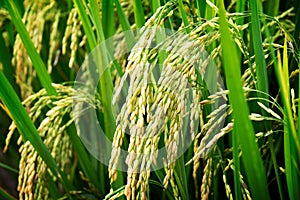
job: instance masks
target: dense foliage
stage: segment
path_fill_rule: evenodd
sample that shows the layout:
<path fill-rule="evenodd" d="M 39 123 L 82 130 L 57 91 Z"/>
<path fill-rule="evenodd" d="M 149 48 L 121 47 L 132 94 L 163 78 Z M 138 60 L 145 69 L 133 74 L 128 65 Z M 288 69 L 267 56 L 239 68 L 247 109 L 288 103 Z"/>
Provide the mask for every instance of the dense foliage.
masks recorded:
<path fill-rule="evenodd" d="M 5 0 L 0 2 L 0 176 L 0 199 L 142 199 L 224 199 L 300 199 L 300 154 L 299 81 L 300 3 L 296 0 L 225 0 L 142 0 L 60 0 Z M 96 143 L 91 139 L 90 149 L 82 136 L 96 130 L 92 125 L 79 129 L 80 120 L 85 119 L 87 124 L 93 124 L 87 110 L 94 110 L 105 135 L 113 145 L 106 164 L 95 155 L 106 148 L 92 150 Z M 165 158 L 171 162 L 162 159 L 163 167 L 159 169 L 157 150 L 165 146 Z M 96 69 L 89 69 L 83 63 L 87 61 L 96 63 Z M 91 93 L 85 86 L 91 86 L 96 83 L 96 94 Z M 129 153 L 122 164 L 122 150 Z"/>

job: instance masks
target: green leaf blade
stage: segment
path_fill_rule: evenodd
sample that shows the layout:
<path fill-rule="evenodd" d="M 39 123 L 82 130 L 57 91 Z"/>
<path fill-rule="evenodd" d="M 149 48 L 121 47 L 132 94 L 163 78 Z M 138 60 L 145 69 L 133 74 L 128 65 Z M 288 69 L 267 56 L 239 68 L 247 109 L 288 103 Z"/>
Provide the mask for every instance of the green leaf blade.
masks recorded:
<path fill-rule="evenodd" d="M 249 183 L 250 189 L 253 195 L 254 199 L 270 199 L 267 187 L 267 182 L 263 164 L 255 139 L 254 129 L 249 118 L 249 111 L 244 94 L 242 88 L 240 64 L 239 57 L 235 45 L 232 40 L 231 34 L 229 30 L 228 22 L 226 21 L 224 4 L 221 0 L 219 5 L 220 13 L 220 18 L 219 20 L 220 24 L 221 40 L 223 64 L 225 69 L 226 83 L 229 90 L 229 100 L 231 104 L 233 109 L 234 124 L 234 132 L 233 130 L 234 137 L 237 137 L 242 149 L 243 156 L 242 158 L 246 172 Z"/>

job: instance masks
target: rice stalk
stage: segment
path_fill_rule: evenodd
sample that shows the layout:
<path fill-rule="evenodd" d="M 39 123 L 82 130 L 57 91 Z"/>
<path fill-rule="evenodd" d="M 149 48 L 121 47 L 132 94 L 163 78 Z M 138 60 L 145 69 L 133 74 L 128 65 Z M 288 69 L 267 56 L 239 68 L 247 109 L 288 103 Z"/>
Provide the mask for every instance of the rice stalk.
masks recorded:
<path fill-rule="evenodd" d="M 237 199 L 250 199 L 256 195 L 248 190 L 254 186 L 248 178 L 244 179 L 243 165 L 239 166 L 239 159 L 248 152 L 241 151 L 237 138 L 231 138 L 239 133 L 234 129 L 239 125 L 232 106 L 219 103 L 227 100 L 232 91 L 224 89 L 220 83 L 211 90 L 209 81 L 203 82 L 204 77 L 219 71 L 223 74 L 222 57 L 227 54 L 222 51 L 219 16 L 220 12 L 214 1 L 153 1 L 151 7 L 149 1 L 133 2 L 126 0 L 108 2 L 74 0 L 74 9 L 71 1 L 67 1 L 69 13 L 58 7 L 58 1 L 41 2 L 26 0 L 24 4 L 26 9 L 23 19 L 38 52 L 42 54 L 44 49 L 49 55 L 43 59 L 47 62 L 48 74 L 56 71 L 55 66 L 71 67 L 73 71 L 89 50 L 113 34 L 116 39 L 112 47 L 116 61 L 109 64 L 111 68 L 112 84 L 116 92 L 113 101 L 117 104 L 124 91 L 128 93 L 116 119 L 116 131 L 105 131 L 113 140 L 113 149 L 108 171 L 111 187 L 104 185 L 108 178 L 104 168 L 99 167 L 97 161 L 87 155 L 77 135 L 74 126 L 82 113 L 70 111 L 72 93 L 61 94 L 62 90 L 72 90 L 69 86 L 53 85 L 58 92 L 57 97 L 35 92 L 35 70 L 29 60 L 24 45 L 17 49 L 21 44 L 21 39 L 17 38 L 14 49 L 14 65 L 18 64 L 17 77 L 21 86 L 22 97 L 32 120 L 38 124 L 38 131 L 61 169 L 73 180 L 74 170 L 79 169 L 80 176 L 76 180 L 89 188 L 80 189 L 81 185 L 67 193 L 71 197 L 84 198 L 88 194 L 96 198 L 117 199 L 124 195 L 129 199 L 149 199 L 155 190 L 151 184 L 155 184 L 166 198 L 184 199 L 193 198 L 189 193 L 195 190 L 195 197 L 205 199 L 220 196 L 217 185 L 222 184 L 227 198 L 233 198 L 233 188 Z M 260 91 L 262 78 L 266 78 L 266 74 L 259 77 L 263 63 L 259 64 L 259 57 L 266 61 L 267 70 L 271 73 L 276 62 L 272 51 L 284 51 L 285 63 L 288 49 L 291 56 L 298 62 L 298 45 L 291 35 L 295 28 L 293 20 L 296 8 L 291 8 L 274 17 L 256 13 L 255 20 L 265 21 L 262 27 L 250 23 L 252 15 L 245 6 L 244 1 L 231 1 L 226 10 L 235 13 L 224 13 L 228 19 L 228 29 L 241 61 L 242 94 L 246 97 L 246 102 L 262 110 L 263 114 L 251 107 L 248 117 L 256 128 L 268 121 L 273 125 L 269 131 L 265 129 L 253 132 L 267 173 L 266 177 L 270 188 L 273 175 L 279 183 L 282 175 L 287 177 L 289 193 L 293 196 L 291 170 L 297 170 L 295 163 L 288 162 L 282 167 L 276 164 L 276 155 L 281 146 L 279 142 L 286 127 L 285 106 L 281 106 L 280 100 L 271 96 L 272 91 L 267 93 Z M 29 142 L 19 138 L 21 157 L 19 183 L 20 198 L 39 198 L 46 197 L 59 198 L 61 193 L 56 186 L 59 176 L 53 175 Z M 76 97 L 98 111 L 100 120 L 102 114 L 107 114 L 107 106 L 99 107 L 100 101 L 95 102 L 85 91 L 80 91 L 87 96 Z M 166 147 L 165 168 L 158 172 L 150 173 L 158 164 L 156 152 L 162 145 Z M 298 117 L 296 109 L 298 105 L 297 94 L 292 90 L 288 91 L 291 102 L 290 108 L 294 125 Z M 182 141 L 188 134 L 193 140 L 193 145 L 180 159 L 176 161 Z M 261 41 L 255 43 L 260 48 L 253 53 L 249 41 L 253 34 L 249 28 L 254 26 L 256 35 L 262 36 Z M 7 12 L 0 12 L 0 27 L 5 26 L 10 17 Z M 285 68 L 285 79 L 292 85 L 294 77 L 298 75 L 298 69 L 289 74 Z M 157 30 L 166 27 L 170 28 L 174 35 L 161 37 Z M 123 164 L 127 165 L 127 181 L 124 186 L 122 173 L 117 172 Z M 122 30 L 132 30 L 137 27 L 142 27 L 135 34 L 133 30 L 128 38 L 122 38 Z M 296 152 L 287 151 L 290 142 L 285 137 L 285 161 L 289 160 L 289 155 Z M 2 35 L 6 46 L 12 44 L 9 30 Z M 119 159 L 124 149 L 130 153 L 122 164 Z M 194 189 L 184 180 L 192 177 L 194 181 Z M 203 51 L 208 51 L 210 59 L 201 58 Z M 231 185 L 231 169 L 234 173 L 235 186 Z M 113 4 L 115 3 L 119 18 L 115 18 Z M 213 69 L 209 64 L 211 58 L 217 66 Z M 271 36 L 261 35 L 269 30 L 273 31 Z M 25 63 L 24 71 L 18 71 L 21 63 Z M 0 102 L 1 107 L 10 115 L 10 111 Z M 66 19 L 66 29 L 59 29 Z M 63 162 L 60 152 L 67 152 Z M 281 43 L 285 36 L 288 40 L 287 45 Z M 7 138 L 7 144 L 13 135 L 11 131 Z M 105 94 L 95 97 L 103 101 Z M 37 28 L 38 34 L 33 34 L 31 29 Z M 85 79 L 91 80 L 91 74 L 87 73 Z M 49 35 L 50 41 L 45 46 L 45 40 Z M 167 49 L 161 57 L 160 49 Z M 9 66 L 3 62 L 4 72 Z M 195 63 L 201 65 L 199 69 L 194 68 Z M 285 189 L 278 183 L 279 191 Z M 52 33 L 45 33 L 49 26 Z M 38 15 L 41 20 L 32 20 Z M 129 48 L 131 51 L 130 55 L 125 54 Z M 78 164 L 74 152 L 78 153 Z M 72 159 L 76 160 L 70 169 Z M 43 21 L 38 28 L 36 23 Z M 229 163 L 224 169 L 223 163 Z M 273 81 L 266 82 L 273 86 Z M 252 97 L 255 92 L 259 97 Z M 43 14 L 37 10 L 45 10 Z M 228 139 L 234 143 L 232 147 Z M 212 82 L 214 77 L 208 77 Z M 220 158 L 220 152 L 225 156 Z M 274 164 L 275 176 L 272 170 Z M 51 76 L 57 78 L 55 73 Z M 278 168 L 282 174 L 277 173 Z M 84 133 L 79 130 L 79 135 Z M 13 123 L 11 130 L 15 128 Z M 93 167 L 99 168 L 94 171 Z"/>
<path fill-rule="evenodd" d="M 205 127 L 211 127 L 208 131 L 206 129 L 207 135 L 203 138 L 201 147 L 197 150 L 193 150 L 196 152 L 204 151 L 206 149 L 208 154 L 210 148 L 212 148 L 217 141 L 226 133 L 230 132 L 232 128 L 233 123 L 228 124 L 228 127 L 223 130 L 220 134 L 213 137 L 210 134 L 218 123 L 212 126 L 213 118 L 205 125 L 203 125 L 203 130 L 205 130 Z M 141 127 L 146 125 L 140 121 L 141 115 L 138 114 L 141 107 L 143 111 L 147 104 L 142 106 L 136 102 L 146 102 L 143 100 L 133 99 L 129 101 L 135 105 L 127 104 L 128 111 L 120 111 L 123 113 L 128 113 L 126 114 L 129 118 L 131 112 L 135 115 L 131 115 L 131 120 L 137 123 L 129 130 L 136 130 L 133 127 L 137 125 Z M 199 37 L 194 37 L 201 34 L 205 27 L 209 27 L 218 28 L 217 22 L 217 18 L 207 22 L 200 25 L 197 29 L 193 30 L 192 34 L 195 39 L 202 41 L 204 41 L 208 44 L 215 39 L 214 37 L 218 38 L 221 37 L 217 34 L 213 33 L 211 34 L 213 37 L 210 37 L 210 35 L 204 35 L 203 38 Z M 230 21 L 230 25 L 232 25 L 233 29 L 230 29 L 237 38 L 237 40 L 235 40 L 243 53 L 247 56 L 248 52 L 247 48 L 244 44 L 242 39 L 240 37 L 238 32 L 241 28 L 245 28 L 245 26 L 239 27 Z M 127 184 L 127 188 L 125 191 L 129 193 L 126 195 L 133 197 L 132 194 L 137 189 L 132 186 L 136 186 L 136 182 L 135 179 L 138 179 L 136 175 L 130 175 L 128 178 L 131 183 L 129 187 Z M 255 75 L 248 69 L 245 73 L 243 77 L 245 86 L 252 88 L 254 85 L 253 79 L 254 78 L 250 77 Z M 121 142 L 124 136 L 126 127 L 124 124 L 123 126 L 117 127 L 117 140 Z M 143 71 L 152 68 L 149 67 L 135 71 L 132 68 L 132 64 L 129 58 L 129 65 L 126 69 L 135 76 Z M 144 59 L 142 55 L 135 54 L 133 58 L 138 64 Z M 219 124 L 227 116 L 231 114 L 230 108 L 228 113 L 221 117 L 216 115 L 215 119 L 219 119 Z M 141 89 L 135 89 L 136 93 L 132 95 L 127 95 L 132 97 L 130 98 L 137 98 L 140 94 Z M 173 58 L 170 56 L 166 58 L 164 64 L 167 65 L 170 61 L 173 65 L 175 62 L 169 58 Z M 214 54 L 213 52 L 212 57 L 217 57 L 220 53 L 220 48 L 216 48 Z M 171 177 L 172 172 L 168 168 L 167 173 L 165 180 Z M 197 153 L 195 158 L 194 156 L 194 160 L 199 160 L 200 157 L 205 155 Z M 129 148 L 135 148 L 134 152 L 139 148 L 137 148 L 131 143 Z M 141 140 L 136 140 L 136 135 L 130 140 L 138 142 Z M 116 148 L 120 148 L 122 145 L 122 143 L 118 142 Z M 114 161 L 118 158 L 113 156 L 111 163 L 116 162 Z M 202 112 L 201 109 L 197 111 L 193 109 L 192 111 L 197 113 Z M 116 164 L 111 164 L 112 169 L 117 167 L 112 167 L 118 165 Z M 125 71 L 124 79 L 129 73 Z M 151 19 L 147 23 L 148 25 L 152 24 Z M 114 171 L 111 172 L 111 177 L 114 177 Z M 150 97 L 154 94 L 150 93 L 146 94 Z M 116 149 L 116 155 L 118 155 L 119 150 Z M 130 110 L 135 107 L 135 112 Z M 225 93 L 219 96 L 226 96 L 226 93 Z M 198 166 L 197 162 L 195 162 L 194 166 Z M 129 188 L 133 188 L 131 192 L 129 192 Z M 154 56 L 150 56 L 152 61 Z M 139 85 L 136 83 L 132 83 L 130 84 Z M 126 116 L 123 116 L 124 121 L 126 118 Z M 160 9 L 156 12 L 158 13 L 161 11 Z M 267 118 L 262 118 L 259 120 L 263 120 Z M 125 121 L 125 124 L 131 122 Z M 245 62 L 249 61 L 245 58 Z M 197 140 L 201 134 L 195 139 Z M 255 66 L 253 63 L 254 69 L 255 71 Z M 208 40 L 205 38 L 211 38 Z M 191 128 L 193 125 L 191 122 Z M 137 79 L 136 77 L 132 79 Z M 253 114 L 252 116 L 257 116 Z M 197 167 L 195 169 L 197 172 Z M 144 53 L 147 54 L 147 51 Z M 149 52 L 153 53 L 154 51 Z M 254 120 L 257 118 L 253 118 Z M 204 145 L 208 145 L 207 147 Z M 135 161 L 131 161 L 132 163 Z M 132 88 L 128 89 L 131 90 Z M 162 95 L 165 96 L 166 94 Z M 140 135 L 141 133 L 137 134 Z M 178 51 L 178 49 L 175 50 Z M 114 178 L 111 179 L 114 180 Z"/>

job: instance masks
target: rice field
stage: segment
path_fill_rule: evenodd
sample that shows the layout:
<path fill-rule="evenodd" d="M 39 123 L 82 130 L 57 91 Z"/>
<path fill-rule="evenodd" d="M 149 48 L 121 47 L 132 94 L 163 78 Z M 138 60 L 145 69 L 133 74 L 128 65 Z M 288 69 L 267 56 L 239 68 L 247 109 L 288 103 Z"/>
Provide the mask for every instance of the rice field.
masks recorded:
<path fill-rule="evenodd" d="M 300 4 L 295 0 L 136 0 L 2 0 L 0 7 L 0 199 L 169 199 L 296 199 L 300 199 L 300 147 L 299 88 Z"/>

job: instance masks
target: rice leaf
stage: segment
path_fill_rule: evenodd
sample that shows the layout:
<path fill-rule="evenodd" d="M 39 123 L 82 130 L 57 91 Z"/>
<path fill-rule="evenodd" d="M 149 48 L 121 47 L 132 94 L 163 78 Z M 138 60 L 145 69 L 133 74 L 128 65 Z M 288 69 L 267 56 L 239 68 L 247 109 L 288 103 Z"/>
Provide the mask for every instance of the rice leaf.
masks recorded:
<path fill-rule="evenodd" d="M 185 28 L 186 33 L 190 33 L 190 31 L 191 31 L 189 27 L 189 23 L 187 17 L 186 12 L 184 8 L 183 2 L 182 0 L 178 0 L 180 13 L 182 18 L 183 23 Z"/>
<path fill-rule="evenodd" d="M 280 0 L 268 0 L 266 3 L 266 14 L 272 16 L 276 16 L 278 15 Z"/>
<path fill-rule="evenodd" d="M 138 0 L 133 0 L 133 4 L 134 14 L 135 21 L 137 28 L 141 28 L 145 23 L 145 18 L 144 11 L 142 3 L 142 1 Z"/>
<path fill-rule="evenodd" d="M 10 200 L 14 200 L 17 198 L 15 198 L 3 189 L 0 187 L 0 198 L 3 199 Z"/>
<path fill-rule="evenodd" d="M 237 137 L 238 140 L 241 145 L 242 153 L 243 153 L 242 160 L 244 164 L 246 173 L 249 183 L 250 189 L 253 195 L 253 199 L 270 199 L 267 187 L 267 182 L 263 164 L 258 148 L 257 144 L 255 140 L 255 135 L 253 127 L 249 119 L 249 111 L 244 94 L 242 89 L 240 65 L 239 57 L 236 51 L 229 28 L 228 23 L 225 16 L 226 11 L 225 10 L 223 1 L 219 1 L 220 20 L 219 18 L 221 37 L 222 54 L 223 64 L 225 69 L 226 81 L 227 86 L 229 90 L 229 100 L 232 106 L 233 110 L 234 126 L 233 137 Z M 234 151 L 238 151 L 235 148 Z"/>
<path fill-rule="evenodd" d="M 103 31 L 106 38 L 112 37 L 115 31 L 114 22 L 115 19 L 114 14 L 113 0 L 103 0 L 102 3 L 102 23 L 104 28 L 105 26 L 105 29 L 101 29 L 101 31 Z M 95 2 L 90 6 L 96 8 L 97 2 L 93 0 L 89 2 Z M 96 13 L 94 11 L 94 14 L 99 13 L 98 9 Z M 99 17 L 99 23 L 101 22 Z M 98 29 L 97 31 L 99 31 Z"/>
<path fill-rule="evenodd" d="M 124 32 L 126 31 L 125 37 L 129 50 L 130 48 L 131 50 L 135 43 L 135 39 L 133 33 L 130 31 L 129 30 L 131 29 L 130 24 L 127 18 L 119 1 L 120 0 L 115 0 L 116 9 L 120 20 L 120 23 Z"/>
<path fill-rule="evenodd" d="M 299 157 L 300 153 L 299 146 L 299 139 L 297 135 L 292 113 L 290 94 L 289 76 L 288 69 L 287 41 L 287 37 L 285 37 L 283 55 L 283 62 L 281 62 L 281 55 L 278 51 L 278 75 L 283 78 L 278 79 L 282 82 L 280 83 L 281 89 L 281 95 L 284 102 L 284 118 L 286 122 L 284 129 L 285 133 L 284 134 L 284 153 L 285 157 L 286 173 L 287 183 L 289 195 L 291 199 L 300 199 L 300 194 L 299 189 L 300 185 L 298 169 Z"/>
<path fill-rule="evenodd" d="M 89 50 L 91 50 L 95 48 L 97 43 L 96 40 L 95 36 L 93 32 L 92 26 L 89 19 L 88 15 L 86 13 L 84 5 L 84 4 L 85 3 L 80 0 L 73 0 L 74 4 L 78 11 L 78 13 L 82 22 L 83 28 L 86 35 L 88 44 L 89 46 Z"/>
<path fill-rule="evenodd" d="M 18 11 L 17 7 L 14 1 L 10 0 L 5 0 L 6 5 L 7 9 L 9 12 L 12 20 L 19 34 L 26 49 L 31 60 L 36 71 L 40 81 L 43 87 L 45 88 L 49 95 L 55 95 L 57 94 L 54 88 L 51 84 L 52 84 L 52 80 L 47 72 L 46 67 L 34 46 L 28 32 L 27 31 L 25 26 Z"/>
<path fill-rule="evenodd" d="M 262 41 L 261 28 L 258 10 L 257 0 L 250 0 L 250 5 L 252 14 L 251 15 L 251 23 L 252 37 L 254 49 L 256 67 L 257 75 L 257 84 L 258 88 L 257 89 L 266 93 L 270 92 L 269 91 L 268 84 L 268 79 L 266 65 L 266 61 L 265 61 L 263 48 Z M 261 96 L 261 93 L 257 94 Z M 267 96 L 264 98 L 268 98 Z"/>
<path fill-rule="evenodd" d="M 206 5 L 206 1 L 204 0 L 196 0 L 196 6 L 198 11 L 198 15 L 199 19 L 203 18 L 205 17 Z"/>
<path fill-rule="evenodd" d="M 15 169 L 4 163 L 0 162 L 0 167 L 7 170 L 17 174 L 19 173 L 17 169 Z"/>

